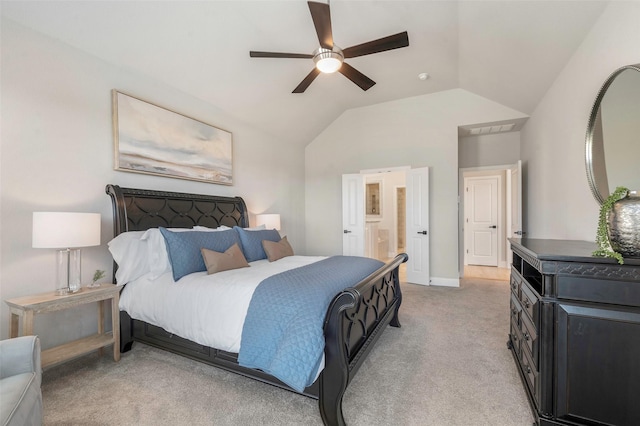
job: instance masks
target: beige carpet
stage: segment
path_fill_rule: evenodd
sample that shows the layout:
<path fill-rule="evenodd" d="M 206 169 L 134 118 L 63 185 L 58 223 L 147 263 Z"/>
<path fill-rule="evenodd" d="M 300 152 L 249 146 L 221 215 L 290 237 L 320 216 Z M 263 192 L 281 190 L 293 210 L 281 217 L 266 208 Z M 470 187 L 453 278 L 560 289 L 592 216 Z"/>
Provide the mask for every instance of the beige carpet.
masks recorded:
<path fill-rule="evenodd" d="M 509 288 L 507 282 L 477 279 L 464 279 L 460 288 L 425 287 L 403 283 L 404 300 L 401 310 L 402 329 L 388 328 L 347 390 L 343 404 L 346 422 L 351 426 L 388 425 L 531 426 L 533 418 L 510 352 L 506 347 L 509 319 Z M 44 371 L 43 379 L 44 417 L 46 425 L 321 425 L 317 401 L 141 344 L 134 344 L 134 349 L 123 355 L 120 362 L 93 354 Z"/>

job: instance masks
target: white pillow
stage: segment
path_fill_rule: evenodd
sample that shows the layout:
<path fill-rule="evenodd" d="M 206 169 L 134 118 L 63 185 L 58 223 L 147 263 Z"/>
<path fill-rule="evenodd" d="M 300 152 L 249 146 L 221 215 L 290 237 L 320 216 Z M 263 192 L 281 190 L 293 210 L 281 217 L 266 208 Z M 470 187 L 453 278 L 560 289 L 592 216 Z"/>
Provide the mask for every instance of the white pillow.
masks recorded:
<path fill-rule="evenodd" d="M 118 266 L 116 277 L 118 284 L 123 285 L 140 277 L 145 274 L 150 273 L 149 280 L 155 280 L 165 273 L 171 271 L 171 267 L 164 238 L 158 228 L 152 228 L 145 231 L 131 231 L 122 233 L 108 243 L 109 250 Z M 231 229 L 225 226 L 214 228 L 196 226 L 192 228 L 167 228 L 171 231 L 176 232 L 199 231 L 219 231 Z"/>
<path fill-rule="evenodd" d="M 223 225 L 220 226 L 216 228 L 212 228 L 203 226 L 195 226 L 191 229 L 195 231 L 206 231 L 211 232 L 227 230 L 231 229 L 233 228 Z"/>
<path fill-rule="evenodd" d="M 149 266 L 147 248 L 147 244 L 140 239 L 146 231 L 131 231 L 122 233 L 113 239 L 108 244 L 109 250 L 118 266 L 115 276 L 117 281 L 121 285 L 136 279 L 150 271 Z"/>

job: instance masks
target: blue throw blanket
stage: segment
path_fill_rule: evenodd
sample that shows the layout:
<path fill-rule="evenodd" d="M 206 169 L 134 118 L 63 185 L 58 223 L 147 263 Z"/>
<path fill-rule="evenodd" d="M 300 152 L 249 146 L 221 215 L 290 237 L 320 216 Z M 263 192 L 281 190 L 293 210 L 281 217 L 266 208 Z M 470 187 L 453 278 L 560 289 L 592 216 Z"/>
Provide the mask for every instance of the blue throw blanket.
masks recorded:
<path fill-rule="evenodd" d="M 345 256 L 334 256 L 309 265 L 284 272 L 265 279 L 257 287 L 252 297 L 243 328 L 241 344 L 238 359 L 239 364 L 246 367 L 259 369 L 276 377 L 294 389 L 300 392 L 313 383 L 324 352 L 324 337 L 323 324 L 329 304 L 338 292 L 356 284 L 383 265 L 380 261 L 368 258 Z"/>

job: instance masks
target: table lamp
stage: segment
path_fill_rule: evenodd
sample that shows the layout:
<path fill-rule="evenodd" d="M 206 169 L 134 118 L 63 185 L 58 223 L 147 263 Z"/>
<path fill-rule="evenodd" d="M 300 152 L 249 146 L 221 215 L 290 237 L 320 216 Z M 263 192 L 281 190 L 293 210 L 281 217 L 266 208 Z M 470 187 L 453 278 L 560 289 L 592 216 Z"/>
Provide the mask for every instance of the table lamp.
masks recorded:
<path fill-rule="evenodd" d="M 33 212 L 33 225 L 32 248 L 58 248 L 57 263 L 56 294 L 63 295 L 78 292 L 81 288 L 81 247 L 95 246 L 100 245 L 100 229 L 101 215 L 97 213 L 55 212 Z"/>
<path fill-rule="evenodd" d="M 280 214 L 257 214 L 256 217 L 256 222 L 257 226 L 265 225 L 265 229 L 275 229 L 279 231 L 281 229 Z"/>

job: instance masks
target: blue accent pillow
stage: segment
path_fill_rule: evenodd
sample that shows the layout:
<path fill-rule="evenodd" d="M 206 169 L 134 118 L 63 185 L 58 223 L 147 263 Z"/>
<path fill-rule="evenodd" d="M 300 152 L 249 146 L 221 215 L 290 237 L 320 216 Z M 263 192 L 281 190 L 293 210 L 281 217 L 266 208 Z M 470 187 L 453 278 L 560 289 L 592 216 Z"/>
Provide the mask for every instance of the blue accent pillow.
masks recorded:
<path fill-rule="evenodd" d="M 237 226 L 232 229 L 236 230 L 240 237 L 242 250 L 247 261 L 250 262 L 263 259 L 267 259 L 267 256 L 262 245 L 262 241 L 266 240 L 275 242 L 279 242 L 281 238 L 277 230 L 274 229 L 270 230 L 247 230 Z"/>
<path fill-rule="evenodd" d="M 224 252 L 234 244 L 240 245 L 240 239 L 238 233 L 233 229 L 212 232 L 208 231 L 173 232 L 161 227 L 159 229 L 165 240 L 170 263 L 172 267 L 173 279 L 177 281 L 184 276 L 195 272 L 206 271 L 207 269 L 201 254 L 202 248 L 219 252 Z"/>

